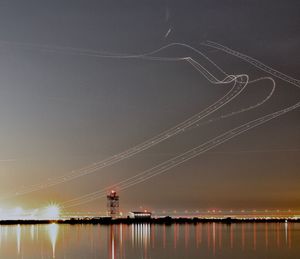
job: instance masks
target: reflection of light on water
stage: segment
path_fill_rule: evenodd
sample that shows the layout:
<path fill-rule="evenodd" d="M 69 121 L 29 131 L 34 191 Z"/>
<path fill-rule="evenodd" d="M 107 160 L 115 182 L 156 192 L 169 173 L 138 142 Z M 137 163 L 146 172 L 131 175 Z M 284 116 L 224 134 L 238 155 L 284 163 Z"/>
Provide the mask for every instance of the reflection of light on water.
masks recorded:
<path fill-rule="evenodd" d="M 52 250 L 52 257 L 55 258 L 55 251 L 56 243 L 58 235 L 58 225 L 54 223 L 48 226 L 48 234 L 51 242 Z"/>
<path fill-rule="evenodd" d="M 296 231 L 300 228 L 297 224 L 289 223 L 274 223 L 238 224 L 224 225 L 223 223 L 189 224 L 160 225 L 142 224 L 102 226 L 85 227 L 54 224 L 29 226 L 20 224 L 21 225 L 0 226 L 0 258 L 62 258 L 69 257 L 70 253 L 74 253 L 74 248 L 83 253 L 80 258 L 100 258 L 102 254 L 103 257 L 110 259 L 134 258 L 133 253 L 138 253 L 139 258 L 162 258 L 156 253 L 186 253 L 186 258 L 190 258 L 189 253 L 199 253 L 199 257 L 207 258 L 207 251 L 211 257 L 224 253 L 248 253 L 257 254 L 257 258 L 261 258 L 261 253 L 267 252 L 266 248 L 266 237 L 267 239 L 267 246 L 270 252 L 280 249 L 297 249 Z M 166 248 L 163 252 L 163 239 L 165 235 Z M 232 244 L 235 250 L 229 251 Z M 209 250 L 207 248 L 207 243 L 210 243 Z M 76 238 L 76 233 L 78 233 L 78 241 Z M 99 232 L 103 227 L 103 232 Z M 170 259 L 174 257 L 170 254 Z M 93 237 L 88 234 L 90 232 Z M 99 239 L 95 237 L 99 235 Z M 90 241 L 94 239 L 94 243 Z M 202 256 L 203 252 L 206 256 Z M 236 256 L 239 258 L 243 256 Z M 156 242 L 154 247 L 155 238 Z"/>
<path fill-rule="evenodd" d="M 188 248 L 189 238 L 189 234 L 190 236 L 189 231 L 189 224 L 185 224 L 184 231 L 185 235 L 184 233 L 184 238 L 185 248 L 187 249 Z"/>
<path fill-rule="evenodd" d="M 134 240 L 135 232 L 134 234 L 135 229 L 135 225 L 131 226 L 131 242 L 133 248 L 134 246 Z"/>
<path fill-rule="evenodd" d="M 195 232 L 196 244 L 197 249 L 199 246 L 200 243 L 201 245 L 201 224 L 197 224 L 195 228 Z M 173 232 L 177 234 L 175 231 Z M 176 238 L 177 240 L 177 236 L 176 234 Z M 175 241 L 175 236 L 174 239 Z"/>
<path fill-rule="evenodd" d="M 109 254 L 109 259 L 115 259 L 115 235 L 114 231 L 115 231 L 113 224 L 112 226 L 111 224 L 109 234 L 109 239 L 110 237 L 108 244 L 109 244 L 108 248 Z"/>
<path fill-rule="evenodd" d="M 21 246 L 21 226 L 19 225 L 18 224 L 16 228 L 17 244 L 17 251 L 18 255 L 20 254 Z"/>
<path fill-rule="evenodd" d="M 115 247 L 114 233 L 112 236 L 111 244 L 112 252 L 111 250 L 112 258 L 113 259 L 115 258 L 114 250 L 115 248 L 114 245 Z"/>
<path fill-rule="evenodd" d="M 34 225 L 32 225 L 30 231 L 31 236 L 31 240 L 34 240 Z"/>
<path fill-rule="evenodd" d="M 120 224 L 119 229 L 120 244 L 120 254 L 121 252 L 120 257 L 123 258 L 123 224 Z"/>
<path fill-rule="evenodd" d="M 280 246 L 280 239 L 279 226 L 280 226 L 278 222 L 276 225 L 276 234 L 277 248 L 281 247 Z"/>
<path fill-rule="evenodd" d="M 269 245 L 268 236 L 268 223 L 265 223 L 265 245 L 267 250 L 268 248 L 268 243 Z"/>
<path fill-rule="evenodd" d="M 131 229 L 132 237 L 131 235 L 132 240 L 132 244 L 133 246 L 142 247 L 143 249 L 144 255 L 143 253 L 143 258 L 148 258 L 148 247 L 150 243 L 151 233 L 150 228 L 150 224 L 135 224 L 131 227 L 132 231 Z"/>
<path fill-rule="evenodd" d="M 150 242 L 150 224 L 139 224 L 131 226 L 131 233 L 132 245 L 144 246 L 147 250 L 147 247 Z"/>
<path fill-rule="evenodd" d="M 166 227 L 167 226 L 163 225 L 163 247 L 165 250 L 166 246 Z"/>
<path fill-rule="evenodd" d="M 212 232 L 213 246 L 213 253 L 215 256 L 216 241 L 216 225 L 214 221 L 213 223 L 212 228 L 213 234 Z"/>
<path fill-rule="evenodd" d="M 284 225 L 285 229 L 285 242 L 287 245 L 288 237 L 288 224 L 286 221 Z"/>
<path fill-rule="evenodd" d="M 257 240 L 256 233 L 256 223 L 254 223 L 253 228 L 253 249 L 256 250 L 256 244 Z"/>
<path fill-rule="evenodd" d="M 244 251 L 245 247 L 245 226 L 244 223 L 241 227 L 242 235 L 242 248 Z"/>
<path fill-rule="evenodd" d="M 217 225 L 219 226 L 219 249 L 223 248 L 222 247 L 222 225 L 221 224 Z"/>
<path fill-rule="evenodd" d="M 233 229 L 233 225 L 231 223 L 230 228 L 230 246 L 233 250 L 234 235 Z"/>
<path fill-rule="evenodd" d="M 207 229 L 207 246 L 209 250 L 210 248 L 210 243 L 211 241 L 210 238 L 211 240 L 210 236 L 211 232 L 210 234 L 210 224 L 208 224 Z"/>

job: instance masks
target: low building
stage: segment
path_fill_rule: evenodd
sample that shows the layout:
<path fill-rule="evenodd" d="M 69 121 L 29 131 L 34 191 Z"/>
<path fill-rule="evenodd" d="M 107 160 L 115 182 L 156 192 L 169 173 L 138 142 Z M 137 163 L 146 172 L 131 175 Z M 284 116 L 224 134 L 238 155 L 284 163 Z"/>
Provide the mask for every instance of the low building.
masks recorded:
<path fill-rule="evenodd" d="M 139 211 L 135 211 L 133 212 L 129 212 L 129 218 L 138 219 L 150 219 L 152 217 L 152 213 L 147 211 L 142 211 L 144 212 Z"/>

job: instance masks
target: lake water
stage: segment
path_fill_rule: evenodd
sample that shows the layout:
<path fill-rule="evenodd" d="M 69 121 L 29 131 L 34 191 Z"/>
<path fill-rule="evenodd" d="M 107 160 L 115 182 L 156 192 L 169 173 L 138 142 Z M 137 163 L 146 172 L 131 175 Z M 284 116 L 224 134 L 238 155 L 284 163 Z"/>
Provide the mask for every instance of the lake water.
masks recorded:
<path fill-rule="evenodd" d="M 165 258 L 169 259 L 178 258 L 244 258 L 300 258 L 300 223 L 250 223 L 230 224 L 209 223 L 196 225 L 188 224 L 160 225 L 141 224 L 131 225 L 59 225 L 55 224 L 45 225 L 0 226 L 0 258 L 6 259 L 13 258 L 27 258 L 31 259 L 40 258 L 107 258 L 111 259 L 118 258 L 130 259 L 139 258 Z"/>

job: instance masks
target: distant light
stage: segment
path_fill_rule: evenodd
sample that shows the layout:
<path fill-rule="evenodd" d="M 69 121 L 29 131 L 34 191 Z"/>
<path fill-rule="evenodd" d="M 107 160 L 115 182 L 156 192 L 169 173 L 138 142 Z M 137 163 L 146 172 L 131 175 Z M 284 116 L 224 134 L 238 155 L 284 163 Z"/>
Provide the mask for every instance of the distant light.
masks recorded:
<path fill-rule="evenodd" d="M 58 219 L 60 216 L 61 211 L 60 210 L 60 206 L 56 204 L 52 204 L 48 205 L 44 210 L 43 213 L 42 218 L 51 220 Z"/>
<path fill-rule="evenodd" d="M 23 208 L 19 207 L 16 207 L 13 212 L 12 218 L 15 219 L 24 219 L 24 212 Z"/>

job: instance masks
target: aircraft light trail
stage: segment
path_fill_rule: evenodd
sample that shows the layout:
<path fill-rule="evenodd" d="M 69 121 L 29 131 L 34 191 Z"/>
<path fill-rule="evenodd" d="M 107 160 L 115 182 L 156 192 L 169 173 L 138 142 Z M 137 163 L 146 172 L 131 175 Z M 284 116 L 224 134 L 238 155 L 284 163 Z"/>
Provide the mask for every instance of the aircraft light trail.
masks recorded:
<path fill-rule="evenodd" d="M 199 63 L 194 60 L 190 57 L 178 58 L 171 58 L 166 60 L 175 60 L 188 62 L 210 82 L 214 84 L 221 85 L 232 83 L 234 83 L 233 87 L 222 97 L 217 101 L 197 114 L 165 131 L 149 139 L 142 143 L 120 153 L 103 160 L 77 170 L 72 171 L 72 172 L 56 178 L 53 178 L 43 183 L 33 185 L 21 188 L 17 191 L 3 195 L 1 199 L 6 199 L 12 197 L 26 194 L 61 184 L 95 172 L 105 167 L 107 167 L 132 156 L 141 152 L 163 141 L 183 132 L 187 129 L 194 125 L 199 121 L 216 111 L 237 97 L 245 88 L 249 84 L 248 75 L 228 75 L 205 55 L 201 52 L 185 44 L 173 43 L 165 46 L 157 50 L 141 55 L 112 56 L 114 58 L 148 58 L 158 60 L 165 60 L 167 58 L 146 56 L 156 54 L 160 51 L 173 46 L 181 46 L 189 49 L 204 57 L 226 76 L 223 79 L 219 80 Z M 243 77 L 248 79 L 244 82 L 239 79 Z M 97 55 L 98 58 L 103 57 L 107 58 L 111 56 L 102 56 Z M 256 108 L 257 106 L 250 107 L 249 109 Z M 249 82 L 252 83 L 257 81 L 257 80 Z M 242 110 L 237 113 L 243 112 Z"/>
<path fill-rule="evenodd" d="M 126 59 L 137 58 L 156 61 L 183 61 L 188 63 L 211 83 L 217 85 L 227 85 L 233 83 L 233 86 L 218 100 L 203 110 L 188 119 L 137 145 L 122 152 L 90 165 L 61 176 L 49 180 L 43 183 L 33 185 L 22 188 L 17 192 L 11 193 L 6 195 L 2 199 L 25 194 L 37 191 L 70 181 L 77 178 L 93 173 L 101 169 L 112 165 L 152 147 L 160 143 L 165 140 L 175 136 L 193 128 L 235 115 L 259 107 L 271 98 L 275 90 L 276 83 L 272 77 L 261 77 L 250 81 L 248 74 L 234 75 L 229 75 L 221 68 L 200 51 L 186 44 L 180 43 L 171 43 L 154 51 L 138 55 L 118 55 L 86 50 L 61 48 L 52 50 L 55 52 L 67 51 L 72 50 L 71 54 L 75 54 L 91 56 L 99 58 L 107 58 Z M 299 107 L 300 101 L 293 105 L 248 122 L 226 132 L 184 153 L 133 176 L 123 180 L 113 185 L 98 191 L 83 195 L 65 202 L 62 204 L 64 208 L 74 207 L 94 200 L 105 196 L 108 188 L 117 186 L 119 190 L 125 190 L 133 186 L 165 172 L 229 140 L 251 129 L 267 122 Z M 205 122 L 197 123 L 209 115 L 210 115 L 238 97 L 240 94 L 248 85 L 263 80 L 268 80 L 272 82 L 272 89 L 264 99 L 253 105 L 209 120 Z M 253 58 L 230 49 L 220 44 L 212 42 L 208 42 L 203 45 L 218 49 L 242 59 L 258 68 L 272 75 L 296 86 L 300 87 L 299 81 L 267 66 Z M 224 75 L 224 79 L 218 79 L 202 65 L 190 56 L 180 57 L 165 57 L 153 56 L 164 50 L 174 46 L 179 46 L 190 50 L 206 59 L 218 70 Z"/>

